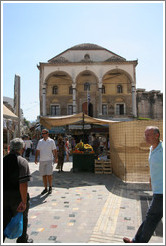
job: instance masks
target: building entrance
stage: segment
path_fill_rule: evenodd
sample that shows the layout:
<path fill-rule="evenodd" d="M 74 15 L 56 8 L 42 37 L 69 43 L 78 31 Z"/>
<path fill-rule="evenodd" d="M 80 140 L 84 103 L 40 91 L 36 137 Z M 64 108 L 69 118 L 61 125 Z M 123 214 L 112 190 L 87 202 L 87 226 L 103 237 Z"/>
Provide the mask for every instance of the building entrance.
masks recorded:
<path fill-rule="evenodd" d="M 93 104 L 91 103 L 90 102 L 88 106 L 87 102 L 86 102 L 82 104 L 82 112 L 92 117 L 93 117 Z"/>

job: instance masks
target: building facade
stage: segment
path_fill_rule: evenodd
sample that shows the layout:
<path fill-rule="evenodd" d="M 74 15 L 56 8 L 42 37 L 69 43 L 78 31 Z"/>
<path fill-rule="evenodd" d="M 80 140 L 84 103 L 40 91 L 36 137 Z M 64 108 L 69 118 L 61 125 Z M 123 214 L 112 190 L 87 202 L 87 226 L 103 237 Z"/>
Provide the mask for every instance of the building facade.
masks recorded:
<path fill-rule="evenodd" d="M 136 93 L 136 67 L 138 62 L 137 60 L 129 61 L 122 57 L 98 45 L 85 43 L 70 48 L 52 58 L 46 63 L 39 63 L 38 67 L 40 74 L 40 87 L 39 95 L 40 97 L 40 116 L 55 116 L 64 115 L 62 116 L 83 112 L 93 117 L 108 119 L 125 119 L 127 120 L 137 116 Z"/>

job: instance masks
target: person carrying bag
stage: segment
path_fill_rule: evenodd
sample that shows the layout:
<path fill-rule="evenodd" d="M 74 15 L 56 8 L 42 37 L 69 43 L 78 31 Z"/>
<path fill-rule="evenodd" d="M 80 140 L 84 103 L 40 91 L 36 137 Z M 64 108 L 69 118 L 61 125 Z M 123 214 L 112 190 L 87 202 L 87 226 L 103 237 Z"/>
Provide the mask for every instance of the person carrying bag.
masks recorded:
<path fill-rule="evenodd" d="M 9 237 L 14 237 L 19 234 L 16 241 L 18 243 L 31 243 L 34 241 L 28 238 L 27 230 L 28 222 L 29 200 L 28 186 L 28 182 L 31 176 L 30 174 L 29 165 L 27 160 L 21 156 L 23 151 L 23 140 L 20 138 L 14 138 L 10 143 L 10 153 L 3 158 L 3 243 L 6 237 L 11 238 Z M 16 222 L 18 223 L 16 227 Z"/>

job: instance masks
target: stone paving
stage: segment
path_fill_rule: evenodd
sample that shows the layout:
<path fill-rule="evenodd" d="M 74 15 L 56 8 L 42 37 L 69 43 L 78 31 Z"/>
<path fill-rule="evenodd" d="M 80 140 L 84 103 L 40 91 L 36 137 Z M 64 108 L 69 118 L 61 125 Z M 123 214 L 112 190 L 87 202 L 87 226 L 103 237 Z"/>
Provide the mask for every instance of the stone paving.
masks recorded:
<path fill-rule="evenodd" d="M 149 189 L 149 185 L 145 183 L 125 183 L 112 174 L 97 174 L 84 172 L 80 173 L 72 173 L 72 160 L 64 163 L 64 172 L 58 173 L 54 165 L 53 182 L 53 191 L 51 195 L 46 194 L 42 196 L 40 194 L 43 189 L 42 179 L 39 175 L 38 166 L 34 164 L 34 156 L 29 163 L 32 176 L 32 179 L 29 183 L 29 191 L 31 199 L 31 203 L 29 212 L 28 231 L 29 237 L 33 239 L 35 244 L 51 244 L 55 243 L 60 244 L 108 244 L 123 244 L 123 237 L 126 236 L 132 238 L 146 213 L 147 208 L 152 194 Z M 150 243 L 163 243 L 163 227 L 161 222 L 156 230 L 155 235 L 151 238 Z M 5 244 L 17 242 L 15 240 L 5 239 Z"/>

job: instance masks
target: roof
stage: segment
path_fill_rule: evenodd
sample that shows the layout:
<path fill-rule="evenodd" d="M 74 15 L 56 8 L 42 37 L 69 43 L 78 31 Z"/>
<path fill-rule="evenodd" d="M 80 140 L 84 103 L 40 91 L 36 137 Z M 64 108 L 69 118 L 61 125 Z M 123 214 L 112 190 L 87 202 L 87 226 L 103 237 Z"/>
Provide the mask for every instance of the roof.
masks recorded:
<path fill-rule="evenodd" d="M 4 105 L 3 106 L 3 117 L 9 119 L 18 119 L 18 116 L 16 115 Z"/>
<path fill-rule="evenodd" d="M 95 44 L 89 43 L 84 43 L 82 44 L 76 45 L 70 48 L 69 50 L 104 50 L 106 49 L 101 46 Z"/>
<path fill-rule="evenodd" d="M 101 46 L 95 44 L 89 43 L 82 43 L 84 44 L 79 44 L 72 47 L 66 50 L 59 54 L 48 60 L 48 62 L 52 62 L 52 61 L 68 51 L 79 50 L 101 50 L 106 51 L 125 61 L 126 59 L 122 57 L 107 49 Z"/>

